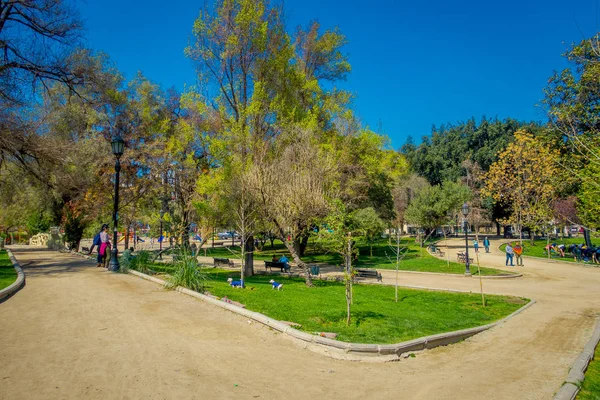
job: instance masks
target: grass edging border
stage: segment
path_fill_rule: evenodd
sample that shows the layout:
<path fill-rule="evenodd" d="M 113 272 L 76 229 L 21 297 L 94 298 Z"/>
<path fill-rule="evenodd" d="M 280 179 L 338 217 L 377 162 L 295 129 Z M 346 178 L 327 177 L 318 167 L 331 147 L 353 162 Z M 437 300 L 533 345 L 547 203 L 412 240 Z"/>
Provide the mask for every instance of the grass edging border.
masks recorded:
<path fill-rule="evenodd" d="M 492 323 L 472 328 L 423 337 L 394 344 L 368 344 L 344 342 L 311 334 L 297 330 L 279 321 L 266 316 L 260 313 L 252 311 L 230 304 L 221 301 L 183 287 L 178 286 L 175 290 L 246 317 L 308 344 L 324 346 L 338 353 L 324 353 L 334 358 L 346 358 L 339 355 L 347 355 L 377 357 L 385 358 L 380 361 L 391 361 L 396 360 L 404 353 L 429 349 L 458 342 L 500 324 L 517 315 L 536 303 L 532 298 L 527 304 L 500 320 Z M 164 286 L 166 285 L 166 281 L 130 269 L 128 273 Z M 436 290 L 434 287 L 429 290 Z"/>
<path fill-rule="evenodd" d="M 8 255 L 17 273 L 17 277 L 15 281 L 10 285 L 4 289 L 0 290 L 0 303 L 3 302 L 12 296 L 17 292 L 22 289 L 25 285 L 25 275 L 23 270 L 17 261 L 13 254 L 11 250 L 6 249 Z"/>
<path fill-rule="evenodd" d="M 589 364 L 593 360 L 595 350 L 600 342 L 600 318 L 599 318 L 592 336 L 584 348 L 583 352 L 578 357 L 571 366 L 567 378 L 559 390 L 555 395 L 553 399 L 556 400 L 571 400 L 575 399 L 579 391 Z"/>

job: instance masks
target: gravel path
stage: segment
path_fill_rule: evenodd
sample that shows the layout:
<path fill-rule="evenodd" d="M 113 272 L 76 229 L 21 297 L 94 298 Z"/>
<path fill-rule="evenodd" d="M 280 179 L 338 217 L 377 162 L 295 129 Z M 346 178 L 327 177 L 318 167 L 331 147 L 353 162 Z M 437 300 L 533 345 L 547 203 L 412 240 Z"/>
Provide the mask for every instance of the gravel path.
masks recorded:
<path fill-rule="evenodd" d="M 27 277 L 27 287 L 0 305 L 0 337 L 4 340 L 0 350 L 0 399 L 254 399 L 308 398 L 379 399 L 550 399 L 564 381 L 569 368 L 591 335 L 600 309 L 600 268 L 554 263 L 525 259 L 524 277 L 515 279 L 488 279 L 483 281 L 484 291 L 534 298 L 538 303 L 504 324 L 457 344 L 426 351 L 396 363 L 374 364 L 334 360 L 303 349 L 290 339 L 243 318 L 175 292 L 164 291 L 156 285 L 132 276 L 110 273 L 94 267 L 94 263 L 75 256 L 24 247 L 13 247 L 14 254 L 23 266 Z M 400 273 L 400 284 L 479 291 L 479 279 L 462 277 Z M 504 268 L 504 256 L 495 250 L 489 254 L 481 254 L 481 265 Z M 394 284 L 394 271 L 382 271 L 385 284 Z M 460 250 L 460 241 L 450 241 L 450 252 Z"/>

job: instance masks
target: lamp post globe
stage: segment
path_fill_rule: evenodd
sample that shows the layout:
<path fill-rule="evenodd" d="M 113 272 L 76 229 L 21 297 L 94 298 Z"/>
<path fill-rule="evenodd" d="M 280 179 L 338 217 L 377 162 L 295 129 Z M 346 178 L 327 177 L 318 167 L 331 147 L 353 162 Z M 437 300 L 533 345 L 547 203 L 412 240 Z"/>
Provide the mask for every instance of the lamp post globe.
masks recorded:
<path fill-rule="evenodd" d="M 462 205 L 461 210 L 461 211 L 464 217 L 466 218 L 468 215 L 470 211 L 469 205 L 466 202 Z"/>
<path fill-rule="evenodd" d="M 470 268 L 469 259 L 469 254 L 468 250 L 469 246 L 468 241 L 468 223 L 467 218 L 470 212 L 469 205 L 465 202 L 462 207 L 461 211 L 464 217 L 464 221 L 465 243 L 466 250 L 465 255 L 465 275 L 471 276 Z"/>
<path fill-rule="evenodd" d="M 113 245 L 111 251 L 111 257 L 108 269 L 111 271 L 115 272 L 119 271 L 120 267 L 118 259 L 118 251 L 117 247 L 118 239 L 118 216 L 119 192 L 120 159 L 124 152 L 125 143 L 121 136 L 118 134 L 112 139 L 111 143 L 112 151 L 116 159 L 115 166 L 115 176 L 114 197 L 113 220 Z"/>

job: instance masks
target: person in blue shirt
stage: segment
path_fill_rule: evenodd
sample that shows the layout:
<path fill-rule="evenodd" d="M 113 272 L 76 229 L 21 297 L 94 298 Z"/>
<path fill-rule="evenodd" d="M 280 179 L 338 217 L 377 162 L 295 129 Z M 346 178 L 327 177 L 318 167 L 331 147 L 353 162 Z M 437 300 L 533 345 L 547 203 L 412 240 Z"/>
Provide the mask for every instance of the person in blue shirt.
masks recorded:
<path fill-rule="evenodd" d="M 485 237 L 483 241 L 483 244 L 485 248 L 486 253 L 490 253 L 489 252 L 490 243 L 488 237 Z"/>
<path fill-rule="evenodd" d="M 291 268 L 290 267 L 288 263 L 289 259 L 284 255 L 279 259 L 279 263 L 280 262 L 284 264 L 284 270 L 287 271 Z"/>
<path fill-rule="evenodd" d="M 514 266 L 513 263 L 514 251 L 510 243 L 507 243 L 506 246 L 505 250 L 506 254 L 506 265 L 507 267 L 510 260 L 510 266 Z"/>

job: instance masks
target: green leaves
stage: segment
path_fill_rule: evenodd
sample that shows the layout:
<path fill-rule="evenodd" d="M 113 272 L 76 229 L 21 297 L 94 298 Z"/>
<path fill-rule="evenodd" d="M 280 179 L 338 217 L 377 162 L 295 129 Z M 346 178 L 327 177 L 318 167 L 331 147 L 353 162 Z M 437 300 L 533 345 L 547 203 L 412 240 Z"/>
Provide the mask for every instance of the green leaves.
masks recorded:
<path fill-rule="evenodd" d="M 471 195 L 467 186 L 449 181 L 445 181 L 442 185 L 426 187 L 417 193 L 416 197 L 407 208 L 405 218 L 409 222 L 424 228 L 430 229 L 434 229 L 452 220 L 453 212 L 461 206 L 464 202 L 469 200 Z"/>

